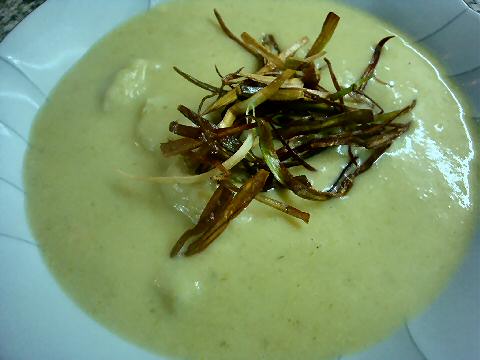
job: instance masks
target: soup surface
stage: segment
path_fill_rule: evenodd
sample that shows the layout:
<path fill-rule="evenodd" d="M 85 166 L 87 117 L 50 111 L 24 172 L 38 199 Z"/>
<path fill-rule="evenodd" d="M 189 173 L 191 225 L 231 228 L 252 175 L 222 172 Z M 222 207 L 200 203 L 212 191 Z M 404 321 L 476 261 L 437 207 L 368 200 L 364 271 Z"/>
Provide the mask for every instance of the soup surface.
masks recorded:
<path fill-rule="evenodd" d="M 94 318 L 122 336 L 166 356 L 210 360 L 231 359 L 327 359 L 360 349 L 381 339 L 434 299 L 459 263 L 472 235 L 478 174 L 463 105 L 428 59 L 401 34 L 387 43 L 376 71 L 377 78 L 389 82 L 389 86 L 371 80 L 366 92 L 380 102 L 387 111 L 401 108 L 417 98 L 418 104 L 409 116 L 414 124 L 367 173 L 359 177 L 347 197 L 326 202 L 309 202 L 285 193 L 277 196 L 312 214 L 310 224 L 303 224 L 254 201 L 205 252 L 190 258 L 168 258 L 170 248 L 196 217 L 212 190 L 207 185 L 162 185 L 132 180 L 119 174 L 116 169 L 139 175 L 162 175 L 181 172 L 173 160 L 162 158 L 157 145 L 167 139 L 169 121 L 182 119 L 176 108 L 179 103 L 195 109 L 205 92 L 184 81 L 171 69 L 174 65 L 207 82 L 218 84 L 214 63 L 225 74 L 244 66 L 254 66 L 251 56 L 221 33 L 211 11 L 216 7 L 235 33 L 247 31 L 257 37 L 266 32 L 273 33 L 284 48 L 305 34 L 314 40 L 328 11 L 335 11 L 342 19 L 326 50 L 342 85 L 349 85 L 360 76 L 378 40 L 395 32 L 383 23 L 356 10 L 325 1 L 206 1 L 175 1 L 163 5 L 123 25 L 101 40 L 64 78 L 50 96 L 35 124 L 25 168 L 31 226 L 51 270 L 69 295 Z M 346 160 L 343 149 L 320 154 L 313 162 L 319 171 L 307 174 L 319 188 L 330 183 Z M 324 69 L 323 86 L 333 89 Z"/>

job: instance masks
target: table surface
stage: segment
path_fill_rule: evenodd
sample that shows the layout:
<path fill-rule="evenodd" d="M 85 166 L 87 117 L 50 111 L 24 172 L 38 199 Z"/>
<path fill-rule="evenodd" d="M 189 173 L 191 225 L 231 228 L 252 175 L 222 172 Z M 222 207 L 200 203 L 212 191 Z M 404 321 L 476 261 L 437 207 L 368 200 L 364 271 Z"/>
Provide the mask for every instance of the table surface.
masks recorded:
<path fill-rule="evenodd" d="M 31 12 L 36 8 L 42 4 L 46 0 L 0 0 L 0 41 L 22 20 Z"/>
<path fill-rule="evenodd" d="M 8 33 L 22 20 L 31 12 L 36 8 L 42 4 L 46 0 L 0 0 L 0 43 Z M 464 0 L 471 8 L 480 13 L 480 0 Z"/>

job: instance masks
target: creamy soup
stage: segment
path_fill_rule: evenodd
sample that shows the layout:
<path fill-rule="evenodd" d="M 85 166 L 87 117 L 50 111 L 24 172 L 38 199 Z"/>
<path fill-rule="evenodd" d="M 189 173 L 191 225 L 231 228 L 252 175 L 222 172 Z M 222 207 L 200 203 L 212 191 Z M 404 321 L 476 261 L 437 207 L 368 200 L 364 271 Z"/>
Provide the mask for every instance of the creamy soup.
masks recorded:
<path fill-rule="evenodd" d="M 357 80 L 368 62 L 375 44 L 382 38 L 396 32 L 382 22 L 356 10 L 325 1 L 172 1 L 136 18 L 113 31 L 91 49 L 56 87 L 36 120 L 25 167 L 30 223 L 49 267 L 64 289 L 88 314 L 119 335 L 167 357 L 216 360 L 225 359 L 327 359 L 361 349 L 382 339 L 435 299 L 458 264 L 472 236 L 476 193 L 478 185 L 473 145 L 462 102 L 441 77 L 436 67 L 401 34 L 387 43 L 375 74 L 389 86 L 371 80 L 366 91 L 381 103 L 386 111 L 398 109 L 417 99 L 419 104 L 404 118 L 413 120 L 413 125 L 368 172 L 359 177 L 348 197 L 324 202 L 310 202 L 283 192 L 279 197 L 311 213 L 310 225 L 302 223 L 254 201 L 205 252 L 189 258 L 168 256 L 171 247 L 195 219 L 211 193 L 209 185 L 162 185 L 132 180 L 119 174 L 117 168 L 136 175 L 162 175 L 182 172 L 174 160 L 162 157 L 158 144 L 168 138 L 168 123 L 183 118 L 175 109 L 179 103 L 195 109 L 205 92 L 186 82 L 171 69 L 174 65 L 207 82 L 219 84 L 214 64 L 225 74 L 254 64 L 249 54 L 224 36 L 213 19 L 213 8 L 217 8 L 235 33 L 247 31 L 257 37 L 266 32 L 273 33 L 284 48 L 305 34 L 313 42 L 328 11 L 335 11 L 342 19 L 326 50 L 341 83 L 346 86 Z M 307 174 L 319 188 L 330 184 L 346 159 L 341 150 L 324 152 L 312 161 L 319 171 Z M 333 90 L 325 71 L 322 85 Z"/>

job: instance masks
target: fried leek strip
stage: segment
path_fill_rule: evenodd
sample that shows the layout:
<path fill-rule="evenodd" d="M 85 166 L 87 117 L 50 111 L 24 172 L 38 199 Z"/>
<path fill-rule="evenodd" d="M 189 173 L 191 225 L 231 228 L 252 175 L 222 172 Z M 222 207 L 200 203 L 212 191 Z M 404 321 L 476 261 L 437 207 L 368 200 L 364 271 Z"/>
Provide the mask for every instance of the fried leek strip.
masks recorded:
<path fill-rule="evenodd" d="M 191 256 L 202 252 L 221 236 L 233 219 L 255 200 L 287 215 L 308 223 L 311 214 L 266 195 L 266 191 L 273 189 L 285 189 L 303 199 L 315 201 L 324 201 L 344 196 L 351 190 L 357 177 L 369 169 L 396 140 L 410 129 L 411 121 L 398 121 L 414 109 L 416 101 L 401 109 L 385 112 L 380 104 L 364 91 L 369 81 L 373 77 L 385 44 L 392 36 L 379 40 L 369 62 L 355 82 L 347 85 L 341 84 L 334 71 L 333 64 L 324 56 L 327 45 L 332 38 L 340 18 L 332 11 L 326 16 L 320 33 L 304 57 L 297 55 L 298 50 L 307 44 L 308 38 L 304 36 L 282 50 L 273 34 L 267 33 L 259 40 L 244 31 L 239 38 L 231 32 L 217 10 L 213 10 L 219 26 L 227 36 L 259 60 L 257 71 L 247 71 L 242 68 L 223 76 L 215 65 L 215 70 L 221 81 L 219 87 L 209 84 L 174 67 L 175 71 L 190 83 L 208 92 L 201 100 L 196 113 L 182 104 L 177 108 L 189 125 L 175 120 L 169 122 L 169 131 L 178 137 L 161 144 L 160 149 L 165 157 L 181 155 L 193 175 L 165 176 L 129 176 L 136 179 L 165 184 L 191 184 L 203 181 L 213 181 L 218 185 L 206 204 L 197 223 L 182 234 L 171 249 L 170 256 Z M 315 158 L 324 151 L 339 146 L 345 146 L 345 165 L 327 189 L 315 189 L 306 175 L 295 175 L 291 168 L 296 166 L 312 172 L 317 170 L 306 160 Z M 330 78 L 333 89 L 329 90 L 321 86 L 322 68 Z M 326 66 L 319 68 L 319 60 L 322 56 Z"/>

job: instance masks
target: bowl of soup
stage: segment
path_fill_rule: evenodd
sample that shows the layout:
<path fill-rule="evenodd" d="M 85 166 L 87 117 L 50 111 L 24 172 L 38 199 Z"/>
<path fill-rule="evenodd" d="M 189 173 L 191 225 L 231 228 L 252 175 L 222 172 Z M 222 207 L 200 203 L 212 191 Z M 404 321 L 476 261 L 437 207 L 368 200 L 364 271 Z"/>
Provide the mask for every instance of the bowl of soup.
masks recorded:
<path fill-rule="evenodd" d="M 478 179 L 479 53 L 475 45 L 480 19 L 460 1 L 425 2 L 420 4 L 312 1 L 172 1 L 160 3 L 124 0 L 113 3 L 48 1 L 17 27 L 0 45 L 0 73 L 5 80 L 0 86 L 1 204 L 0 357 L 10 359 L 50 358 L 101 359 L 413 359 L 472 359 L 479 356 L 478 265 Z M 234 33 L 248 32 L 257 38 L 271 32 L 282 49 L 306 34 L 312 43 L 329 11 L 341 17 L 338 27 L 325 49 L 343 88 L 357 81 L 380 38 L 395 35 L 385 46 L 366 93 L 377 100 L 387 112 L 418 102 L 406 117 L 413 122 L 408 132 L 397 139 L 368 172 L 360 176 L 347 196 L 323 202 L 312 202 L 281 192 L 279 198 L 311 213 L 308 226 L 253 201 L 206 251 L 191 257 L 169 258 L 169 250 L 181 234 L 195 223 L 212 190 L 206 184 L 161 184 L 130 179 L 117 171 L 148 176 L 181 175 L 181 168 L 160 153 L 160 144 L 172 138 L 168 131 L 169 122 L 182 119 L 176 108 L 180 103 L 194 108 L 206 93 L 178 76 L 173 65 L 211 84 L 219 81 L 214 65 L 224 74 L 255 66 L 251 56 L 224 35 L 212 15 L 215 7 Z M 337 159 L 346 153 L 338 147 L 311 159 L 317 171 L 307 175 L 317 187 L 326 187 L 343 163 Z M 327 89 L 334 88 L 324 65 L 320 82 Z"/>

